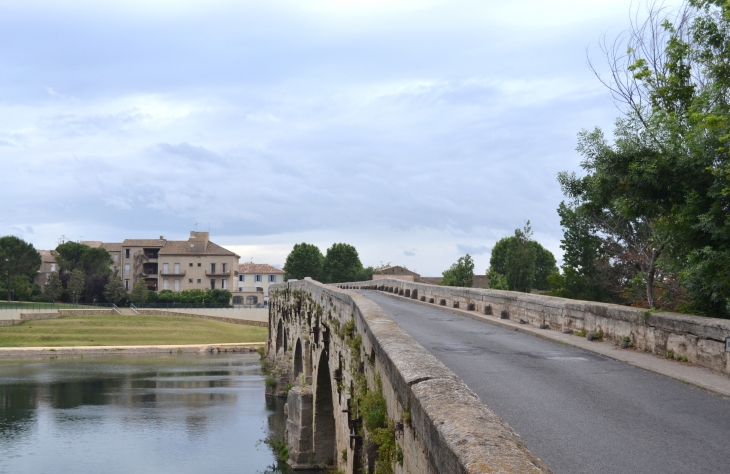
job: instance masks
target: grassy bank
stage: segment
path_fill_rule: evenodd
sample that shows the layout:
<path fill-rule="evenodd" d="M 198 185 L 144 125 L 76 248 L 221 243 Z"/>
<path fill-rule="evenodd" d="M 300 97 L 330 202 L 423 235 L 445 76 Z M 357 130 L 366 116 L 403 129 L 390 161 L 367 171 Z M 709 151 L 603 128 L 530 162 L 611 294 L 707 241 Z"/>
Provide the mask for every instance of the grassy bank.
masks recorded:
<path fill-rule="evenodd" d="M 46 320 L 28 321 L 16 326 L 0 327 L 0 347 L 75 346 L 141 345 L 238 343 L 249 342 L 264 342 L 267 337 L 267 328 L 226 323 L 193 318 L 162 316 L 77 316 Z"/>

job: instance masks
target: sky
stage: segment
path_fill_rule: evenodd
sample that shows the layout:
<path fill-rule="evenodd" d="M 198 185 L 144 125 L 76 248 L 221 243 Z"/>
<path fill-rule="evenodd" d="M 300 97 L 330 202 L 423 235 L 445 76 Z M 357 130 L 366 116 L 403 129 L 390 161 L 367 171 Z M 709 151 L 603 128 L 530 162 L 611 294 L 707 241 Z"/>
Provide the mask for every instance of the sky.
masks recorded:
<path fill-rule="evenodd" d="M 190 230 L 211 231 L 211 240 L 239 253 L 242 261 L 282 265 L 295 242 L 315 243 L 324 252 L 335 241 L 355 245 L 364 265 L 401 264 L 425 276 L 437 276 L 467 252 L 474 257 L 476 273 L 485 273 L 493 244 L 530 220 L 536 239 L 560 259 L 562 231 L 556 209 L 563 198 L 555 177 L 559 171 L 580 171 L 575 138 L 580 131 L 598 126 L 609 132 L 619 112 L 587 64 L 590 57 L 603 69 L 598 42 L 602 36 L 615 37 L 629 26 L 632 0 L 501 0 L 478 0 L 136 1 L 29 1 L 0 3 L 0 235 L 17 235 L 41 249 L 55 248 L 60 239 L 117 242 L 127 238 L 186 239 Z"/>

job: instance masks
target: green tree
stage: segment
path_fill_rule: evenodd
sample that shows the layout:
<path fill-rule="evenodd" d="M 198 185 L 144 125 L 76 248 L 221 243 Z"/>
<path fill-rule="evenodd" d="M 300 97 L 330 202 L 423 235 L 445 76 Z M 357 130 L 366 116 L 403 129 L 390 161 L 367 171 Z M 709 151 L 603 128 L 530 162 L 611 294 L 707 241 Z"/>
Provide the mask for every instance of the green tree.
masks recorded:
<path fill-rule="evenodd" d="M 343 243 L 334 243 L 327 251 L 323 265 L 323 272 L 324 282 L 329 283 L 351 282 L 356 281 L 362 275 L 363 267 L 356 249 L 351 245 Z"/>
<path fill-rule="evenodd" d="M 68 274 L 72 273 L 74 269 L 79 269 L 83 271 L 86 277 L 84 297 L 88 301 L 102 296 L 104 287 L 111 272 L 110 267 L 112 260 L 110 255 L 107 250 L 102 247 L 93 248 L 84 244 L 73 242 L 66 242 L 61 244 L 52 252 L 60 268 L 60 271 Z"/>
<path fill-rule="evenodd" d="M 10 299 L 13 288 L 12 282 L 16 276 L 25 276 L 29 278 L 34 278 L 42 263 L 40 255 L 32 245 L 17 237 L 13 236 L 0 237 L 0 277 L 7 285 L 8 300 Z"/>
<path fill-rule="evenodd" d="M 33 288 L 28 276 L 26 275 L 16 275 L 12 281 L 12 288 L 15 300 L 18 301 L 28 301 L 32 293 Z"/>
<path fill-rule="evenodd" d="M 470 287 L 473 285 L 474 267 L 474 263 L 472 258 L 468 253 L 464 256 L 459 258 L 456 263 L 452 264 L 450 268 L 442 273 L 443 277 L 439 285 L 461 287 Z"/>
<path fill-rule="evenodd" d="M 110 276 L 109 280 L 104 288 L 103 295 L 106 300 L 115 304 L 118 304 L 122 301 L 127 297 L 127 292 L 121 279 L 117 274 Z"/>
<path fill-rule="evenodd" d="M 43 294 L 46 300 L 52 303 L 59 298 L 63 291 L 62 284 L 58 272 L 54 272 L 56 271 L 50 273 L 46 282 L 43 289 Z"/>
<path fill-rule="evenodd" d="M 137 281 L 129 295 L 129 298 L 132 303 L 136 305 L 142 304 L 147 301 L 148 297 L 149 290 L 144 280 L 139 280 Z"/>
<path fill-rule="evenodd" d="M 324 257 L 318 247 L 314 244 L 303 243 L 299 244 L 295 244 L 292 250 L 287 257 L 284 267 L 285 275 L 285 280 L 296 279 L 300 280 L 309 277 L 317 281 L 323 281 L 322 276 Z"/>
<path fill-rule="evenodd" d="M 82 270 L 76 267 L 71 273 L 70 278 L 67 285 L 67 292 L 73 304 L 77 304 L 80 298 L 83 293 L 85 288 L 86 276 Z"/>
<path fill-rule="evenodd" d="M 548 275 L 557 271 L 556 260 L 552 253 L 537 242 L 531 239 L 532 232 L 529 221 L 523 230 L 517 229 L 515 235 L 501 239 L 493 247 L 490 259 L 490 267 L 487 272 L 491 288 L 524 291 L 534 288 L 541 290 L 549 290 Z"/>

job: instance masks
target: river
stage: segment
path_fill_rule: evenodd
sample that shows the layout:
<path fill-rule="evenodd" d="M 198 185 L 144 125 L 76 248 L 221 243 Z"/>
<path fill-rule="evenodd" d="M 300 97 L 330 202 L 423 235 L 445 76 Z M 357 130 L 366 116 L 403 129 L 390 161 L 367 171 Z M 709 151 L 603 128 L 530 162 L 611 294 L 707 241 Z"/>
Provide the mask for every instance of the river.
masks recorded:
<path fill-rule="evenodd" d="M 0 360 L 0 473 L 205 473 L 210 472 L 275 474 L 288 472 L 285 466 L 279 465 L 271 449 L 259 441 L 269 436 L 283 436 L 284 422 L 283 401 L 264 397 L 265 386 L 258 354 L 184 355 L 164 356 L 139 356 L 63 357 L 32 360 Z"/>

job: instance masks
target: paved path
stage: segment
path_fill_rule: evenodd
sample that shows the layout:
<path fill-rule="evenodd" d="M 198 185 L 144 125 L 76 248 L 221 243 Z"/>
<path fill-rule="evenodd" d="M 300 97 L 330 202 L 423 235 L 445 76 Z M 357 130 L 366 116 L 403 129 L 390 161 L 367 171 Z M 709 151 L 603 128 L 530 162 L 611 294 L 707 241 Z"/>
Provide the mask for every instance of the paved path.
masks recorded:
<path fill-rule="evenodd" d="M 435 306 L 426 306 L 372 291 L 359 291 L 382 308 L 415 339 L 453 371 L 524 438 L 529 448 L 557 473 L 730 473 L 730 400 L 604 356 L 516 331 L 476 321 Z"/>

